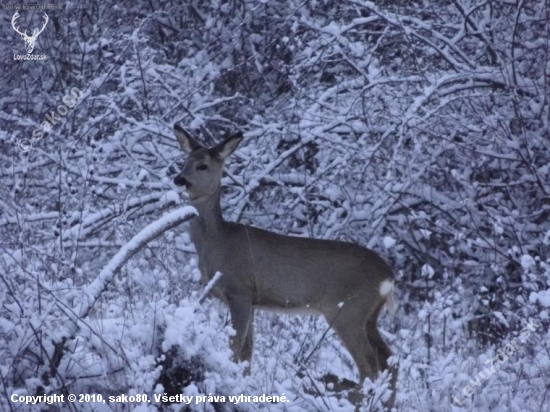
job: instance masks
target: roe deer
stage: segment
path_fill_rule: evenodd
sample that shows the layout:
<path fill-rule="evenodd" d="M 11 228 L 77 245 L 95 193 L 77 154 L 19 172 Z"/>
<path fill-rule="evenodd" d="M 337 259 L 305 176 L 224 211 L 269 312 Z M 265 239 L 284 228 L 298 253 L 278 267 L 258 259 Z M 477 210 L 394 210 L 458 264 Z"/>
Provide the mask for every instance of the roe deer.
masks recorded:
<path fill-rule="evenodd" d="M 373 381 L 378 372 L 388 368 L 388 358 L 392 353 L 378 332 L 377 319 L 383 306 L 395 307 L 393 274 L 388 265 L 373 251 L 355 244 L 337 241 L 285 236 L 254 227 L 226 221 L 222 217 L 220 198 L 224 160 L 235 151 L 243 136 L 240 132 L 212 148 L 205 148 L 183 129 L 175 124 L 174 131 L 181 148 L 188 156 L 183 169 L 174 179 L 175 186 L 185 186 L 191 203 L 198 211 L 198 216 L 190 221 L 190 233 L 199 257 L 199 268 L 203 282 L 208 282 L 219 271 L 223 275 L 212 292 L 229 307 L 232 324 L 237 333 L 230 343 L 236 360 L 251 361 L 253 342 L 253 321 L 255 308 L 285 312 L 292 311 L 322 314 L 340 338 L 358 367 L 361 384 L 367 376 Z M 395 393 L 396 370 L 392 369 L 392 389 Z M 393 394 L 389 407 L 393 403 Z"/>

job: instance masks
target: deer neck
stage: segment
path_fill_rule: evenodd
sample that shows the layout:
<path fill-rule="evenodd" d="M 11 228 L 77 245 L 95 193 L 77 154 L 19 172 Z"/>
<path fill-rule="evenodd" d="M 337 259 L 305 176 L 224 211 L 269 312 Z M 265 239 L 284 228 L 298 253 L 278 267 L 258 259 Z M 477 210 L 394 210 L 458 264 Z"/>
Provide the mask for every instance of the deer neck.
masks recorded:
<path fill-rule="evenodd" d="M 220 187 L 215 193 L 198 201 L 192 201 L 191 204 L 198 211 L 198 216 L 191 221 L 191 229 L 193 240 L 196 243 L 209 237 L 216 235 L 223 225 L 224 221 L 222 215 L 220 203 L 221 189 Z"/>

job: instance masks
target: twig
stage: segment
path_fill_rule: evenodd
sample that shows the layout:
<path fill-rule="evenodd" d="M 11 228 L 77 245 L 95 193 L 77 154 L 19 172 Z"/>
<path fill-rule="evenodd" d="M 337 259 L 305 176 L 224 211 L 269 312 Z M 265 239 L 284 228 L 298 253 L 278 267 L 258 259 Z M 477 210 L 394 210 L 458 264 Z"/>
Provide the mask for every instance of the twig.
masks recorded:
<path fill-rule="evenodd" d="M 211 293 L 213 289 L 222 277 L 224 275 L 220 272 L 216 272 L 214 276 L 208 283 L 205 288 L 204 292 L 198 301 L 199 304 L 202 304 Z"/>
<path fill-rule="evenodd" d="M 160 219 L 150 224 L 136 235 L 124 246 L 119 251 L 109 262 L 103 269 L 93 282 L 85 289 L 85 293 L 89 298 L 87 302 L 81 307 L 79 316 L 83 318 L 87 317 L 94 304 L 106 288 L 113 278 L 130 259 L 145 246 L 150 242 L 165 232 L 177 226 L 198 214 L 195 209 L 191 207 L 184 207 L 171 212 L 167 214 Z"/>

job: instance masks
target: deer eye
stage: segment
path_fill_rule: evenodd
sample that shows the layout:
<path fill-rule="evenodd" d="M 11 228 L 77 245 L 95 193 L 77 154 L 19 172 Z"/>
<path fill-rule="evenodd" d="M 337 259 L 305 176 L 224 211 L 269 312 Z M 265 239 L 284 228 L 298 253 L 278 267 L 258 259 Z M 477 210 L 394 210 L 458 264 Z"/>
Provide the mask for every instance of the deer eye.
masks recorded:
<path fill-rule="evenodd" d="M 197 170 L 204 171 L 208 169 L 208 166 L 206 164 L 202 164 L 198 166 L 197 169 Z"/>

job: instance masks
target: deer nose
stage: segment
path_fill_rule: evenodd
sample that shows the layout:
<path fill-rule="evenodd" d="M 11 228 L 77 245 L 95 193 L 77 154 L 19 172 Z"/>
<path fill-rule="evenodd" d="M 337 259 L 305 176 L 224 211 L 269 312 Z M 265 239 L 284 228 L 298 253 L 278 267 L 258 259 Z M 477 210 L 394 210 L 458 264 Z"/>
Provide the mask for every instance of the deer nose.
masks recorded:
<path fill-rule="evenodd" d="M 179 175 L 174 178 L 174 184 L 178 186 L 183 186 L 185 185 L 187 187 L 191 186 L 190 184 L 183 176 Z"/>

